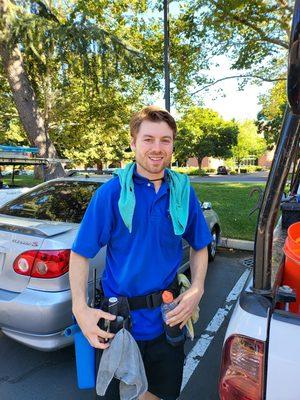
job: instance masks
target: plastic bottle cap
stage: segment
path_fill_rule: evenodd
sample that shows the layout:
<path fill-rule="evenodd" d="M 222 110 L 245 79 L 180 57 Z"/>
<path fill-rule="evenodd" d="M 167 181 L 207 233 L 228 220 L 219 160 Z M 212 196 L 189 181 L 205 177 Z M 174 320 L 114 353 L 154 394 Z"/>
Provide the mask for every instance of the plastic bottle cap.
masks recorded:
<path fill-rule="evenodd" d="M 162 294 L 162 299 L 164 303 L 171 303 L 174 299 L 173 293 L 169 291 L 164 291 Z"/>
<path fill-rule="evenodd" d="M 114 297 L 110 297 L 109 299 L 109 303 L 112 304 L 117 303 L 118 302 L 118 298 Z"/>

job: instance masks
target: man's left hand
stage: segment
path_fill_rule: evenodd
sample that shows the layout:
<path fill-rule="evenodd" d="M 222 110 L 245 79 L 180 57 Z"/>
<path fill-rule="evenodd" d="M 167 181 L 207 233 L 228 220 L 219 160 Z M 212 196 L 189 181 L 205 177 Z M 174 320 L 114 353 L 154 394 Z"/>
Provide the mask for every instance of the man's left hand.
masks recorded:
<path fill-rule="evenodd" d="M 180 323 L 180 329 L 182 329 L 192 315 L 195 309 L 198 305 L 204 293 L 204 289 L 199 289 L 201 288 L 192 285 L 190 288 L 180 295 L 173 301 L 177 303 L 176 308 L 171 311 L 167 313 L 167 319 L 166 323 L 171 326 L 171 327 Z"/>

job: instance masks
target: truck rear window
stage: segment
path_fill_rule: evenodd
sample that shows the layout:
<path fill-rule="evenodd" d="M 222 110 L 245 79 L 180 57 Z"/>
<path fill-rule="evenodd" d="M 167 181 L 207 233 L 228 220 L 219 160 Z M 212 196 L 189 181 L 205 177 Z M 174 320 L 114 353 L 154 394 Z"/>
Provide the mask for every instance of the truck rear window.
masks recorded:
<path fill-rule="evenodd" d="M 47 220 L 63 222 L 80 223 L 83 217 L 85 211 L 92 196 L 95 191 L 102 183 L 94 182 L 67 181 L 63 182 L 53 182 L 42 186 L 36 189 L 22 195 L 3 206 L 0 210 L 0 214 L 43 220 Z"/>

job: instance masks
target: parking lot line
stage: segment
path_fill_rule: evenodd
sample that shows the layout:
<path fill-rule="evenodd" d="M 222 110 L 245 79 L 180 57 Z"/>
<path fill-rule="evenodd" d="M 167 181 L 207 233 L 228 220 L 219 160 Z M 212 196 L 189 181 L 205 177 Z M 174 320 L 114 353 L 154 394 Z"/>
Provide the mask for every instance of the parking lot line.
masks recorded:
<path fill-rule="evenodd" d="M 247 268 L 236 283 L 231 291 L 228 295 L 225 302 L 223 307 L 218 309 L 216 313 L 212 319 L 207 326 L 205 330 L 192 349 L 187 356 L 184 367 L 183 376 L 183 380 L 181 388 L 181 392 L 184 389 L 193 373 L 197 367 L 202 358 L 212 341 L 216 333 L 221 326 L 225 318 L 231 309 L 243 288 L 249 276 L 251 269 Z"/>

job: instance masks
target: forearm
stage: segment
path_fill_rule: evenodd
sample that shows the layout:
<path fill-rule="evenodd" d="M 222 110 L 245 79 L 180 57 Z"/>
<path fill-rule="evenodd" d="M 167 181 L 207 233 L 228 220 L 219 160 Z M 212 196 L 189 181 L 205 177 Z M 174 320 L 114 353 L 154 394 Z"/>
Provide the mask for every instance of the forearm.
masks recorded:
<path fill-rule="evenodd" d="M 76 317 L 76 312 L 81 310 L 87 306 L 87 285 L 89 270 L 89 263 L 87 258 L 83 257 L 76 253 L 71 252 L 70 259 L 69 274 L 70 284 L 72 296 L 72 307 L 73 313 Z"/>
<path fill-rule="evenodd" d="M 203 295 L 204 291 L 204 283 L 207 270 L 208 258 L 207 248 L 202 249 L 198 251 L 191 248 L 190 251 L 190 264 L 191 276 L 192 284 L 190 288 L 176 298 L 175 301 L 180 304 L 173 310 L 168 313 L 168 318 L 166 322 L 171 326 L 173 326 L 180 323 L 180 329 L 184 326 L 192 315 L 195 309 L 198 305 Z"/>
<path fill-rule="evenodd" d="M 190 264 L 191 276 L 192 286 L 198 289 L 199 289 L 199 291 L 203 293 L 204 291 L 204 284 L 207 271 L 208 259 L 208 254 L 207 247 L 197 251 L 195 250 L 191 247 L 190 250 Z"/>

